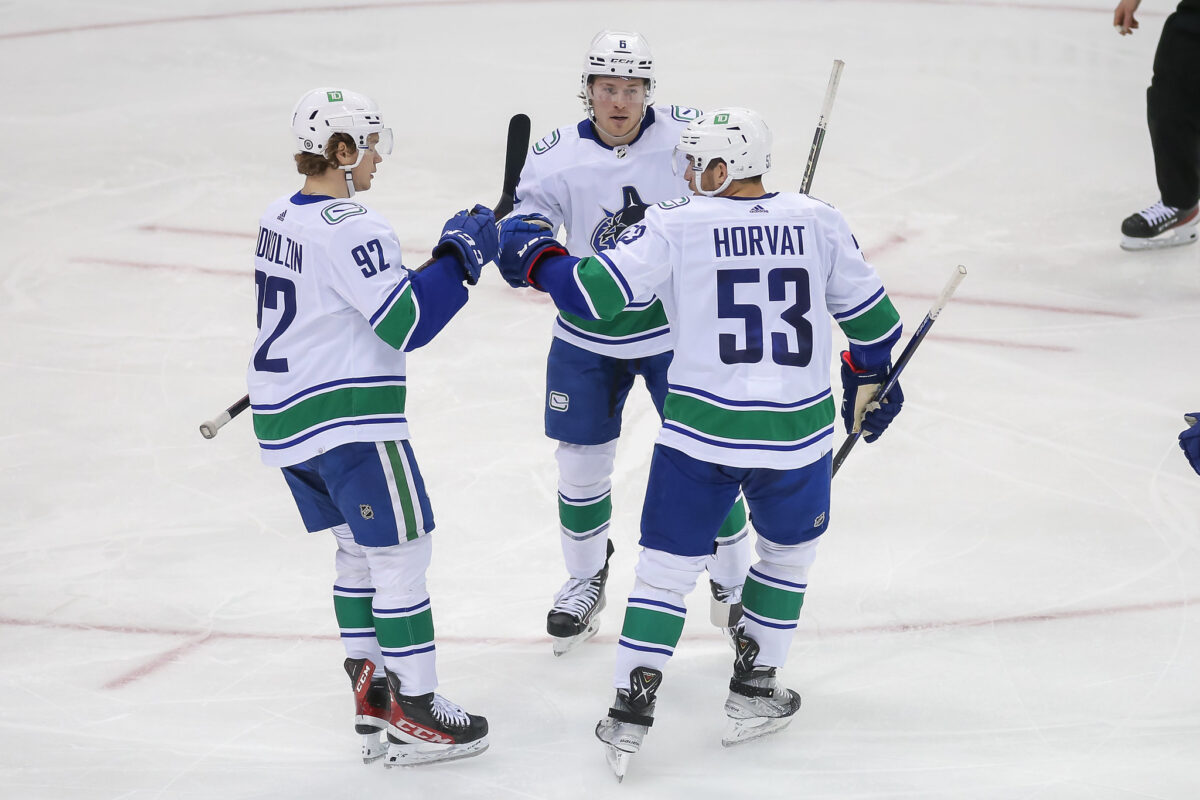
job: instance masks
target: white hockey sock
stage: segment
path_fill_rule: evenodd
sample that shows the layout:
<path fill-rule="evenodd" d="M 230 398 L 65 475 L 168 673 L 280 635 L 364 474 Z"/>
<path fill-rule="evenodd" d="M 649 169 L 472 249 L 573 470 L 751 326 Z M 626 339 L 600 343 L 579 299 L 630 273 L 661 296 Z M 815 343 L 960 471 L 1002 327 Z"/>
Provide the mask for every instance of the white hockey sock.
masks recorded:
<path fill-rule="evenodd" d="M 555 455 L 559 466 L 558 503 L 560 527 L 560 541 L 567 571 L 572 578 L 583 579 L 594 575 L 604 566 L 611 515 L 611 480 L 616 444 L 616 440 L 600 445 L 576 445 L 560 443 Z"/>
<path fill-rule="evenodd" d="M 333 603 L 341 638 L 347 657 L 356 659 L 365 658 L 381 668 L 383 663 L 381 651 L 375 633 L 372 604 L 375 594 L 371 581 L 369 566 L 362 547 L 353 540 L 349 526 L 342 524 L 332 529 L 338 549 L 335 555 L 335 582 L 333 588 Z"/>
<path fill-rule="evenodd" d="M 796 545 L 779 545 L 760 538 L 755 545 L 761 559 L 750 568 L 742 596 L 745 633 L 758 643 L 760 651 L 756 661 L 758 665 L 780 667 L 785 664 L 807 589 L 809 569 L 815 557 L 816 539 Z"/>
<path fill-rule="evenodd" d="M 369 562 L 376 593 L 373 608 L 374 623 L 386 668 L 400 678 L 401 694 L 418 695 L 434 691 L 438 685 L 431 604 L 426 588 L 425 575 L 431 559 L 432 539 L 428 534 L 395 546 L 364 549 Z"/>
<path fill-rule="evenodd" d="M 685 557 L 647 548 L 640 554 L 636 569 L 637 578 L 627 603 L 614 672 L 614 688 L 629 689 L 629 673 L 636 667 L 649 667 L 662 671 L 680 639 L 686 615 L 684 598 L 694 588 L 697 578 L 703 570 L 706 557 Z"/>
<path fill-rule="evenodd" d="M 753 556 L 753 543 L 747 518 L 744 498 L 740 497 L 720 529 L 716 543 L 716 552 L 708 560 L 706 564 L 711 579 L 724 588 L 740 587 L 744 582 Z"/>

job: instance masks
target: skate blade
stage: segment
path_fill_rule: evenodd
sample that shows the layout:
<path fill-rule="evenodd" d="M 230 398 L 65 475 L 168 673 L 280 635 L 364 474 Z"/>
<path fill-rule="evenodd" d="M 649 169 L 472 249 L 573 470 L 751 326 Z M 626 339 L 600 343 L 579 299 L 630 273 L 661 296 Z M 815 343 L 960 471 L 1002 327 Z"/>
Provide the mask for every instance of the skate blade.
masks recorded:
<path fill-rule="evenodd" d="M 572 650 L 596 635 L 599 627 L 599 619 L 594 617 L 583 632 L 574 636 L 566 637 L 552 637 L 552 645 L 554 656 L 559 657 Z"/>
<path fill-rule="evenodd" d="M 381 739 L 379 733 L 362 735 L 361 755 L 364 764 L 369 764 L 388 754 L 388 742 Z"/>
<path fill-rule="evenodd" d="M 1153 238 L 1136 238 L 1124 236 L 1120 245 L 1123 250 L 1134 252 L 1138 251 L 1163 249 L 1191 244 L 1197 241 L 1198 233 L 1196 226 L 1191 226 L 1184 228 L 1170 231 Z"/>
<path fill-rule="evenodd" d="M 467 743 L 455 745 L 409 744 L 392 744 L 388 751 L 385 766 L 389 768 L 396 767 L 407 767 L 458 760 L 479 755 L 489 748 L 489 739 L 485 736 L 480 739 Z"/>
<path fill-rule="evenodd" d="M 730 719 L 730 723 L 722 737 L 721 743 L 725 747 L 729 747 L 758 739 L 784 729 L 791 723 L 793 716 L 785 717 L 760 717 L 744 719 Z"/>
<path fill-rule="evenodd" d="M 623 782 L 631 755 L 633 754 L 622 751 L 611 745 L 606 745 L 606 759 L 616 778 L 619 783 Z"/>

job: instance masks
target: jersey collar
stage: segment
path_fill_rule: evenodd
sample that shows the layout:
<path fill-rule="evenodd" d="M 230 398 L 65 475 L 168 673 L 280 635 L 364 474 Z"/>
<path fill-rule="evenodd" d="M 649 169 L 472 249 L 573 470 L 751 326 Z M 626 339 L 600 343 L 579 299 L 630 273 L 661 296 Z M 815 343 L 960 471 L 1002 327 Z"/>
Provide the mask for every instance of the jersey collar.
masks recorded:
<path fill-rule="evenodd" d="M 604 149 L 613 150 L 616 148 L 603 142 L 596 131 L 594 125 L 590 119 L 584 119 L 577 126 L 578 134 L 581 139 L 590 140 Z M 655 122 L 655 113 L 653 107 L 648 107 L 640 125 L 638 133 L 630 142 L 619 146 L 628 147 L 637 142 L 646 131 Z"/>
<path fill-rule="evenodd" d="M 295 205 L 306 205 L 336 199 L 332 197 L 324 195 L 305 195 L 299 191 L 290 198 L 290 202 Z"/>

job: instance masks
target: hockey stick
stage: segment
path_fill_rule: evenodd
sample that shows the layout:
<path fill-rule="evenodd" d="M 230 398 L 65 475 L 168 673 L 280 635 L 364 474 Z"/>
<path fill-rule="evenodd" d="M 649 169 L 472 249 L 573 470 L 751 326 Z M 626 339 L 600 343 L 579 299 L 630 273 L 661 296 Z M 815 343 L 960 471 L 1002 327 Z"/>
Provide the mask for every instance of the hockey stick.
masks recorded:
<path fill-rule="evenodd" d="M 939 296 L 935 301 L 884 381 L 874 395 L 871 402 L 875 403 L 880 402 L 895 385 L 900 375 L 929 331 L 935 321 L 967 273 L 965 266 L 958 265 Z M 836 475 L 839 469 L 863 433 L 861 429 L 851 434 L 843 443 L 833 460 L 832 475 Z"/>
<path fill-rule="evenodd" d="M 504 217 L 513 210 L 516 188 L 528 153 L 531 124 L 529 117 L 524 114 L 516 114 L 510 120 L 508 130 L 505 163 L 501 197 L 494 209 L 495 217 Z M 249 398 L 247 394 L 213 419 L 199 425 L 202 436 L 207 439 L 213 439 L 222 427 L 249 407 Z M 432 263 L 432 258 L 416 270 L 422 269 Z"/>
<path fill-rule="evenodd" d="M 833 64 L 821 112 L 815 132 L 803 178 L 800 191 L 803 195 L 809 193 L 825 135 L 828 121 L 831 114 L 833 104 L 840 82 L 841 74 L 844 67 L 844 61 L 836 59 Z"/>
<path fill-rule="evenodd" d="M 207 439 L 211 439 L 215 437 L 219 429 L 233 418 L 244 411 L 249 405 L 249 396 L 245 395 L 239 400 L 215 418 L 205 422 L 200 425 L 200 433 Z"/>

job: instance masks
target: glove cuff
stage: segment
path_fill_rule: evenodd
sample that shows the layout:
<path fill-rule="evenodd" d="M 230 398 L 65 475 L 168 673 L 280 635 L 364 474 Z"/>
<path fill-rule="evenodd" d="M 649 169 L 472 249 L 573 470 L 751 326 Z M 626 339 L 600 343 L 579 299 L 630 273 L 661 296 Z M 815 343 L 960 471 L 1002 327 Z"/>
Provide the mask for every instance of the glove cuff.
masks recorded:
<path fill-rule="evenodd" d="M 525 279 L 530 286 L 540 291 L 547 291 L 544 287 L 536 281 L 534 274 L 541 265 L 545 258 L 555 256 L 564 256 L 568 255 L 567 250 L 555 241 L 539 249 L 530 262 L 526 272 Z"/>
<path fill-rule="evenodd" d="M 463 279 L 471 286 L 477 283 L 477 277 L 469 267 L 470 257 L 465 251 L 462 243 L 453 237 L 445 237 L 433 248 L 432 255 L 435 260 L 444 256 L 448 256 L 454 259 L 463 272 Z"/>

